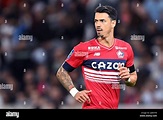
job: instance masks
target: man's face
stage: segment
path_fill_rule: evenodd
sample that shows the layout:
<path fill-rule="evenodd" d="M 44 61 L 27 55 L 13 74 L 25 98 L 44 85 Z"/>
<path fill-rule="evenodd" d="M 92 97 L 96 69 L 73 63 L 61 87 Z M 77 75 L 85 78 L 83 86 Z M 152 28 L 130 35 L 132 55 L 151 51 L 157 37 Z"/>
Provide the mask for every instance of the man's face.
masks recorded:
<path fill-rule="evenodd" d="M 112 31 L 115 26 L 116 22 L 115 20 L 111 20 L 111 19 L 107 13 L 95 13 L 95 16 L 94 21 L 97 34 L 99 37 L 104 37 L 108 36 L 111 31 Z"/>

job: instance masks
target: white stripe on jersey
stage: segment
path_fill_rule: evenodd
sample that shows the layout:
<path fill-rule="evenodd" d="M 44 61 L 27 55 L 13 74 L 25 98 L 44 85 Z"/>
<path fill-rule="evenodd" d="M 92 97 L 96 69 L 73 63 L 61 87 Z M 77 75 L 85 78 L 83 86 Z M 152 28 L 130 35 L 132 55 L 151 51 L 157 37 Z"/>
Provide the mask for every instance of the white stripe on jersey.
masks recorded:
<path fill-rule="evenodd" d="M 83 73 L 86 75 L 95 77 L 104 78 L 115 78 L 119 79 L 121 77 L 117 76 L 110 76 L 102 75 L 92 74 L 85 72 Z"/>
<path fill-rule="evenodd" d="M 113 72 L 99 71 L 93 70 L 86 68 L 84 68 L 84 75 L 87 80 L 94 82 L 107 83 L 108 84 L 115 83 L 119 83 L 120 79 L 120 77 L 118 75 L 119 72 Z"/>
<path fill-rule="evenodd" d="M 93 70 L 86 68 L 84 68 L 84 71 L 87 72 L 92 73 L 99 74 L 103 75 L 101 74 L 110 75 L 118 75 L 120 73 L 118 72 L 111 72 L 99 71 Z"/>
<path fill-rule="evenodd" d="M 118 81 L 119 80 L 115 81 L 111 81 L 107 80 L 109 79 L 105 80 L 101 78 L 97 78 L 85 76 L 86 79 L 93 82 L 106 83 L 108 84 L 119 83 L 120 80 Z"/>

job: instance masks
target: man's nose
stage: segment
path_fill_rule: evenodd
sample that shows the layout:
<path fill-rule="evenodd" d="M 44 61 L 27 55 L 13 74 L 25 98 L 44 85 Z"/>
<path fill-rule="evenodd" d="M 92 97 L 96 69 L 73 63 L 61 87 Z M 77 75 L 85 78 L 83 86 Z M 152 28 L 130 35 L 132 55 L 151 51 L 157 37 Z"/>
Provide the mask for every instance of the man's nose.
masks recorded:
<path fill-rule="evenodd" d="M 96 24 L 96 28 L 99 29 L 101 28 L 101 25 L 100 24 Z"/>
<path fill-rule="evenodd" d="M 101 26 L 99 25 L 96 26 L 97 29 L 101 29 Z"/>
<path fill-rule="evenodd" d="M 99 28 L 102 26 L 99 24 L 97 24 L 96 27 Z"/>
<path fill-rule="evenodd" d="M 100 27 L 101 26 L 100 22 L 97 22 L 96 26 L 98 27 L 99 26 Z"/>
<path fill-rule="evenodd" d="M 101 22 L 99 21 L 97 21 L 96 24 L 97 28 L 99 26 L 100 27 L 101 26 Z"/>

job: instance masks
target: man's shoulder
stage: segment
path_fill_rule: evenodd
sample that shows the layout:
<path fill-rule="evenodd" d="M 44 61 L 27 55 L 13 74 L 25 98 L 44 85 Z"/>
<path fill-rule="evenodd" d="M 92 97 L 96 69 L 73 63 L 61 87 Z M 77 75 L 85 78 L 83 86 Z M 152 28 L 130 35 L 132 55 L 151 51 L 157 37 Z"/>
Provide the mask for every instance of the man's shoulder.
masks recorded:
<path fill-rule="evenodd" d="M 130 43 L 124 40 L 116 38 L 116 41 L 117 45 L 128 46 L 130 46 Z"/>

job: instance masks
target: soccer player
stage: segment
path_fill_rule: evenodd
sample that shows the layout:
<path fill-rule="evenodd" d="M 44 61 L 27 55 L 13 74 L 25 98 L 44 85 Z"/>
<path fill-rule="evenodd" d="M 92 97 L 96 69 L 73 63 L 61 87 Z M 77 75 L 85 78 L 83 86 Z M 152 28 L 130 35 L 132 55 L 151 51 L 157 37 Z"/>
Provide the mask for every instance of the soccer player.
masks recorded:
<path fill-rule="evenodd" d="M 134 63 L 134 56 L 132 48 L 129 43 L 114 37 L 114 29 L 116 25 L 117 13 L 116 9 L 110 6 L 98 6 L 95 10 L 94 22 L 98 37 L 85 42 L 81 42 L 75 46 L 57 72 L 56 75 L 58 79 L 62 84 L 78 102 L 82 103 L 82 109 L 118 109 L 119 100 L 120 96 L 120 88 L 114 87 L 121 84 L 121 82 L 126 84 L 128 86 L 135 86 L 137 79 L 137 74 L 135 70 Z M 69 74 L 71 71 L 80 66 L 81 66 L 86 89 L 80 91 L 75 87 Z"/>

